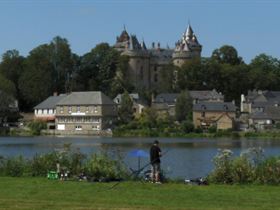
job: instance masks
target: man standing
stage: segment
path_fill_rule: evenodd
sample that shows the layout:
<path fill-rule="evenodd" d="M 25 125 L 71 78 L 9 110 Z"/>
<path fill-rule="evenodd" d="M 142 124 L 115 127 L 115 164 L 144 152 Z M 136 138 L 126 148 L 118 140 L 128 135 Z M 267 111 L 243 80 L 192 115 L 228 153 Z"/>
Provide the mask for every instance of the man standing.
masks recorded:
<path fill-rule="evenodd" d="M 160 165 L 161 149 L 159 147 L 159 143 L 156 139 L 150 149 L 150 159 L 152 167 L 152 171 L 151 175 L 152 181 L 159 184 L 161 183 L 160 176 Z"/>

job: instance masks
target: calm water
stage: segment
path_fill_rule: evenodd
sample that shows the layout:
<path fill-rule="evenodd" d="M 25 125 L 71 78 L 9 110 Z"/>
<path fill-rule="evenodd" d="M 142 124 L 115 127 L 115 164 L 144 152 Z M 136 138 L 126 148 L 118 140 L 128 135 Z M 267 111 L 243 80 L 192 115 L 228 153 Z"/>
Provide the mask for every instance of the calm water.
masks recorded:
<path fill-rule="evenodd" d="M 226 139 L 193 139 L 171 138 L 157 138 L 160 142 L 160 147 L 165 154 L 162 158 L 162 167 L 167 174 L 168 177 L 175 178 L 193 178 L 206 176 L 211 170 L 213 166 L 212 161 L 213 157 L 217 154 L 218 149 L 231 149 L 234 153 L 234 155 L 239 155 L 241 152 L 253 147 L 263 147 L 266 156 L 275 155 L 280 155 L 280 140 L 270 140 L 242 139 L 238 140 Z M 9 156 L 22 155 L 26 157 L 31 157 L 38 153 L 47 153 L 56 150 L 62 149 L 64 144 L 70 143 L 74 149 L 79 148 L 82 153 L 89 154 L 98 152 L 102 150 L 106 150 L 113 154 L 118 154 L 122 156 L 127 166 L 132 168 L 137 169 L 138 165 L 138 158 L 130 155 L 131 150 L 140 149 L 149 152 L 149 148 L 155 138 L 119 138 L 97 137 L 0 137 L 0 155 L 5 156 Z M 146 165 L 149 161 L 148 157 L 142 157 L 140 160 L 142 166 Z"/>

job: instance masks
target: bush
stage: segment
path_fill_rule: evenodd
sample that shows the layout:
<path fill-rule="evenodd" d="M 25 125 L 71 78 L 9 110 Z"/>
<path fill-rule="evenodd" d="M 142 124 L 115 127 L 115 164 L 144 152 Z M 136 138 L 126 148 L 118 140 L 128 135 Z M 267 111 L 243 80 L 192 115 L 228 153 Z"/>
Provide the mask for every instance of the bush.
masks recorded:
<path fill-rule="evenodd" d="M 214 124 L 212 127 L 211 125 L 208 129 L 208 132 L 211 133 L 216 133 L 217 132 L 217 128 Z"/>
<path fill-rule="evenodd" d="M 254 181 L 255 179 L 255 172 L 254 168 L 251 164 L 249 160 L 244 156 L 242 156 L 234 159 L 232 163 L 232 178 L 233 183 L 250 183 Z"/>
<path fill-rule="evenodd" d="M 265 160 L 260 164 L 257 166 L 256 170 L 257 180 L 255 180 L 259 183 L 266 184 L 279 184 L 280 182 L 280 158 L 278 157 L 270 157 Z"/>
<path fill-rule="evenodd" d="M 94 178 L 95 179 L 107 179 L 111 180 L 118 179 L 122 177 L 126 174 L 124 169 L 120 162 L 120 161 L 113 160 L 105 153 L 101 153 L 103 154 L 93 154 L 86 164 L 85 168 L 86 174 Z"/>
<path fill-rule="evenodd" d="M 40 135 L 41 131 L 41 130 L 46 129 L 47 129 L 47 123 L 42 121 L 32 121 L 34 122 L 30 122 L 28 125 L 29 129 L 30 128 L 33 135 Z"/>
<path fill-rule="evenodd" d="M 228 150 L 219 150 L 217 155 L 213 158 L 214 166 L 215 167 L 213 171 L 208 178 L 211 182 L 218 183 L 230 184 L 233 183 L 233 172 L 232 168 L 233 166 L 232 155 L 233 155 L 232 151 Z"/>
<path fill-rule="evenodd" d="M 186 133 L 190 133 L 194 131 L 194 126 L 192 122 L 188 121 L 183 121 L 181 124 L 181 130 Z"/>
<path fill-rule="evenodd" d="M 19 177 L 24 176 L 22 175 L 26 174 L 24 173 L 29 171 L 27 161 L 21 156 L 17 156 L 19 157 L 8 158 L 6 161 L 6 165 L 4 171 L 6 172 L 4 172 L 6 176 Z"/>

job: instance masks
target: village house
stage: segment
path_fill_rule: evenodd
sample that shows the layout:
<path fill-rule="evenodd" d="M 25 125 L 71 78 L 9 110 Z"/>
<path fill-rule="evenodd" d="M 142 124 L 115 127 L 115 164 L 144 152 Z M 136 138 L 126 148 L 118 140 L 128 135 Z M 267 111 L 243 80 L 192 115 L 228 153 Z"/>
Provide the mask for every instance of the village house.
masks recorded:
<path fill-rule="evenodd" d="M 152 102 L 152 107 L 160 114 L 164 114 L 168 113 L 171 116 L 175 116 L 175 110 L 176 100 L 179 95 L 179 93 L 164 93 L 157 95 L 155 99 Z M 192 98 L 193 104 L 198 104 L 196 103 L 207 101 L 222 102 L 224 101 L 224 97 L 222 93 L 218 93 L 215 89 L 213 90 L 203 90 L 199 91 L 193 90 L 195 91 L 189 91 L 190 97 Z"/>
<path fill-rule="evenodd" d="M 244 122 L 248 123 L 248 125 L 257 129 L 265 129 L 272 128 L 274 124 L 279 123 L 280 121 L 280 91 L 271 91 L 253 90 L 248 92 L 247 96 L 241 95 L 241 105 L 240 109 L 242 118 Z"/>
<path fill-rule="evenodd" d="M 36 106 L 34 108 L 34 120 L 38 120 L 47 122 L 47 125 L 48 129 L 55 129 L 55 123 L 56 107 L 57 103 L 66 96 L 65 94 L 57 95 L 55 92 L 54 95 L 49 97 L 45 100 Z"/>
<path fill-rule="evenodd" d="M 233 129 L 236 117 L 236 107 L 233 103 L 229 102 L 200 102 L 198 103 L 193 105 L 193 123 L 195 128 L 198 128 L 207 129 L 212 126 L 216 126 L 217 129 L 224 130 L 229 129 Z"/>
<path fill-rule="evenodd" d="M 137 93 L 133 93 L 129 94 L 129 96 L 131 99 L 133 103 L 133 111 L 135 116 L 139 116 L 147 106 L 140 98 L 139 94 Z M 119 107 L 122 101 L 122 98 L 123 94 L 118 94 L 113 100 L 118 106 Z"/>
<path fill-rule="evenodd" d="M 117 105 L 108 97 L 100 91 L 92 91 L 88 92 L 73 92 L 58 102 L 56 106 L 56 118 L 55 122 L 56 126 L 56 134 L 100 134 L 101 131 L 107 130 L 112 128 L 113 124 L 117 117 Z"/>

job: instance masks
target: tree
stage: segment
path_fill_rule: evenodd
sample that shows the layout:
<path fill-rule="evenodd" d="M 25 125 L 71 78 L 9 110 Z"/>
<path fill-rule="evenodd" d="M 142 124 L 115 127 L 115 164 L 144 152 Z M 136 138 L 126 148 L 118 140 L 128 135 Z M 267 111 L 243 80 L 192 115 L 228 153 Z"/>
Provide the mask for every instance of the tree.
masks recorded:
<path fill-rule="evenodd" d="M 133 102 L 131 98 L 127 92 L 125 92 L 121 97 L 121 101 L 120 106 L 118 112 L 119 118 L 121 123 L 125 123 L 126 124 L 130 122 L 133 118 Z"/>
<path fill-rule="evenodd" d="M 53 82 L 53 91 L 57 92 L 61 92 L 65 93 L 70 91 L 70 83 L 71 83 L 70 79 L 72 75 L 74 68 L 74 56 L 71 51 L 70 46 L 68 43 L 67 39 L 58 36 L 54 37 L 49 46 L 50 48 L 50 55 L 49 59 L 53 66 L 52 76 Z"/>
<path fill-rule="evenodd" d="M 249 65 L 250 70 L 249 72 L 249 76 L 250 80 L 249 81 L 251 85 L 251 89 L 258 89 L 263 90 L 267 89 L 272 90 L 279 90 L 280 86 L 280 61 L 277 59 L 272 57 L 265 54 L 260 54 L 253 59 Z"/>
<path fill-rule="evenodd" d="M 24 98 L 23 110 L 29 111 L 37 104 L 46 98 L 53 93 L 53 80 L 52 75 L 53 69 L 53 65 L 50 58 L 51 55 L 50 50 L 50 45 L 44 44 L 36 48 L 31 51 L 29 56 L 26 58 L 24 71 L 19 80 L 19 84 L 20 92 L 21 97 Z"/>
<path fill-rule="evenodd" d="M 157 92 L 173 92 L 175 79 L 175 72 L 177 68 L 171 63 L 167 65 L 162 67 L 161 71 L 160 69 L 160 73 L 159 88 L 157 90 Z"/>
<path fill-rule="evenodd" d="M 116 72 L 111 84 L 111 91 L 110 89 L 111 94 L 109 95 L 115 96 L 120 93 L 127 92 L 133 92 L 135 88 L 134 87 L 130 82 L 128 72 L 128 67 L 129 57 L 127 56 L 119 56 L 119 57 L 117 60 Z"/>
<path fill-rule="evenodd" d="M 0 74 L 1 74 L 8 80 L 13 83 L 16 91 L 12 94 L 16 97 L 19 97 L 19 88 L 18 83 L 20 75 L 24 72 L 23 71 L 24 67 L 23 66 L 25 58 L 22 56 L 20 56 L 18 51 L 16 50 L 9 50 L 5 52 L 2 57 L 2 61 L 0 65 Z"/>
<path fill-rule="evenodd" d="M 203 69 L 201 63 L 199 59 L 192 59 L 192 60 L 185 62 L 185 63 L 178 71 L 177 76 L 178 74 L 177 82 L 177 86 L 180 91 L 183 90 L 187 89 L 194 90 L 198 90 L 203 89 L 203 80 L 204 76 L 202 71 Z"/>
<path fill-rule="evenodd" d="M 120 54 L 115 49 L 111 47 L 106 43 L 101 43 L 91 50 L 91 52 L 84 55 L 81 59 L 81 66 L 76 79 L 77 82 L 83 84 L 83 90 L 99 90 L 112 97 L 111 92 L 111 86 L 113 83 L 116 73 L 117 65 Z"/>
<path fill-rule="evenodd" d="M 175 107 L 175 116 L 178 121 L 181 122 L 185 120 L 190 120 L 192 115 L 192 100 L 188 91 L 186 90 L 184 91 L 182 91 L 178 97 L 177 96 Z"/>
<path fill-rule="evenodd" d="M 238 53 L 236 49 L 232 46 L 228 45 L 225 45 L 218 49 L 215 49 L 212 54 L 211 58 L 219 63 L 223 64 L 238 65 L 242 63 L 243 63 L 242 58 L 238 56 Z"/>

